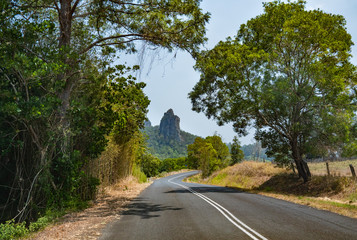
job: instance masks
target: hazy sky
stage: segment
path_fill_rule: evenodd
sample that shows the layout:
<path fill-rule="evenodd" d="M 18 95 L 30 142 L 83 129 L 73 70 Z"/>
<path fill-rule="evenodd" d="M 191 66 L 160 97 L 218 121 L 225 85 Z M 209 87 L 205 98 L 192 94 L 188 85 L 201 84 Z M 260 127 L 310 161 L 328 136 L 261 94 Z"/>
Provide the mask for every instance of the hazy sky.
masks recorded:
<path fill-rule="evenodd" d="M 168 109 L 172 108 L 175 114 L 180 117 L 180 125 L 182 130 L 204 137 L 212 135 L 216 132 L 223 137 L 224 142 L 231 142 L 233 138 L 236 134 L 233 130 L 231 125 L 227 125 L 220 127 L 212 120 L 208 120 L 203 113 L 197 113 L 191 110 L 192 105 L 188 98 L 188 94 L 199 79 L 199 73 L 192 69 L 195 63 L 189 54 L 179 51 L 175 55 L 164 52 L 155 53 L 151 53 L 147 56 L 144 64 L 145 68 L 138 79 L 147 83 L 147 86 L 144 91 L 151 100 L 148 116 L 153 125 L 159 125 L 161 119 L 163 115 Z M 245 23 L 250 19 L 258 15 L 263 13 L 263 9 L 262 0 L 203 0 L 201 6 L 204 11 L 211 13 L 211 18 L 207 28 L 208 43 L 204 47 L 211 50 L 220 40 L 224 40 L 229 36 L 235 36 L 241 24 Z M 357 0 L 311 0 L 307 2 L 307 9 L 315 9 L 319 8 L 324 11 L 330 13 L 343 15 L 347 22 L 347 30 L 352 36 L 352 40 L 357 43 Z M 251 134 L 243 138 L 239 138 L 242 144 L 249 144 L 253 142 L 253 137 L 254 129 L 250 129 Z M 352 51 L 352 55 L 357 56 L 357 47 L 353 46 Z M 352 61 L 356 66 L 357 62 L 357 58 L 353 57 Z"/>

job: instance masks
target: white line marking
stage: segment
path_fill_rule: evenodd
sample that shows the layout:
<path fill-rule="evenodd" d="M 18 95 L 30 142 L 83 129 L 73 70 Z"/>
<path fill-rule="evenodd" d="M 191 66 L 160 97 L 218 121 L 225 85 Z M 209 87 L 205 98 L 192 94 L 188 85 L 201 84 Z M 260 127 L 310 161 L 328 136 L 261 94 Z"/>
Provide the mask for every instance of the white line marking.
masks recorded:
<path fill-rule="evenodd" d="M 204 195 L 195 191 L 189 187 L 178 183 L 172 182 L 172 180 L 179 178 L 183 176 L 189 175 L 191 174 L 183 174 L 172 178 L 168 180 L 168 182 L 174 184 L 183 188 L 189 191 L 195 195 L 199 197 L 208 203 L 215 208 L 226 218 L 235 226 L 245 233 L 254 240 L 259 240 L 259 239 L 263 240 L 267 240 L 267 238 L 266 238 L 248 226 L 236 217 L 233 214 L 223 207 L 216 202 Z"/>

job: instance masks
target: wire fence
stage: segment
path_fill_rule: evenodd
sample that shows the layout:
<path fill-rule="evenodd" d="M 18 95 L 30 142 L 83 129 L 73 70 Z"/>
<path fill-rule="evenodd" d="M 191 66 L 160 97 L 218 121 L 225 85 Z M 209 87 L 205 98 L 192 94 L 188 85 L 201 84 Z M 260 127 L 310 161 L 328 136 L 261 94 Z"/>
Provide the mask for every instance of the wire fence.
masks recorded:
<path fill-rule="evenodd" d="M 356 177 L 355 168 L 356 166 L 357 168 L 357 159 L 340 158 L 330 159 L 324 159 L 320 158 L 322 159 L 306 159 L 307 162 L 311 173 L 313 175 L 317 175 L 322 176 L 326 175 L 335 176 L 349 176 Z"/>

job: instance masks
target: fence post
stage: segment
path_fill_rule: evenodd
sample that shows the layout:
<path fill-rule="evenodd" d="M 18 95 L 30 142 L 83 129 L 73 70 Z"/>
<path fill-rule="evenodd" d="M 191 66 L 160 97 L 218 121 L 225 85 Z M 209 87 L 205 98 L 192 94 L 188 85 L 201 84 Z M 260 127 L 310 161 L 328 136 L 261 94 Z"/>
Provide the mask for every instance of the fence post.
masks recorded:
<path fill-rule="evenodd" d="M 355 170 L 352 164 L 349 164 L 349 165 L 352 175 L 353 178 L 356 178 L 356 175 Z"/>
<path fill-rule="evenodd" d="M 329 177 L 330 175 L 329 162 L 327 161 L 326 162 L 327 173 Z"/>

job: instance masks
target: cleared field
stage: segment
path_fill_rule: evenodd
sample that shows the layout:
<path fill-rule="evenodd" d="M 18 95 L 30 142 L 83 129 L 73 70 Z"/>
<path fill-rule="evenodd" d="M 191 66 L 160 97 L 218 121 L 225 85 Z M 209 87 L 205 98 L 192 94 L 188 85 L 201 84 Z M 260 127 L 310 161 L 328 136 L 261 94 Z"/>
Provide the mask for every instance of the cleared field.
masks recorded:
<path fill-rule="evenodd" d="M 351 171 L 349 165 L 352 164 L 356 170 L 357 172 L 357 159 L 353 159 L 355 160 L 336 161 L 332 162 L 328 162 L 330 173 L 333 176 L 352 176 Z M 327 171 L 326 162 L 320 162 L 316 163 L 308 163 L 312 175 L 318 176 L 322 176 L 327 175 Z"/>

